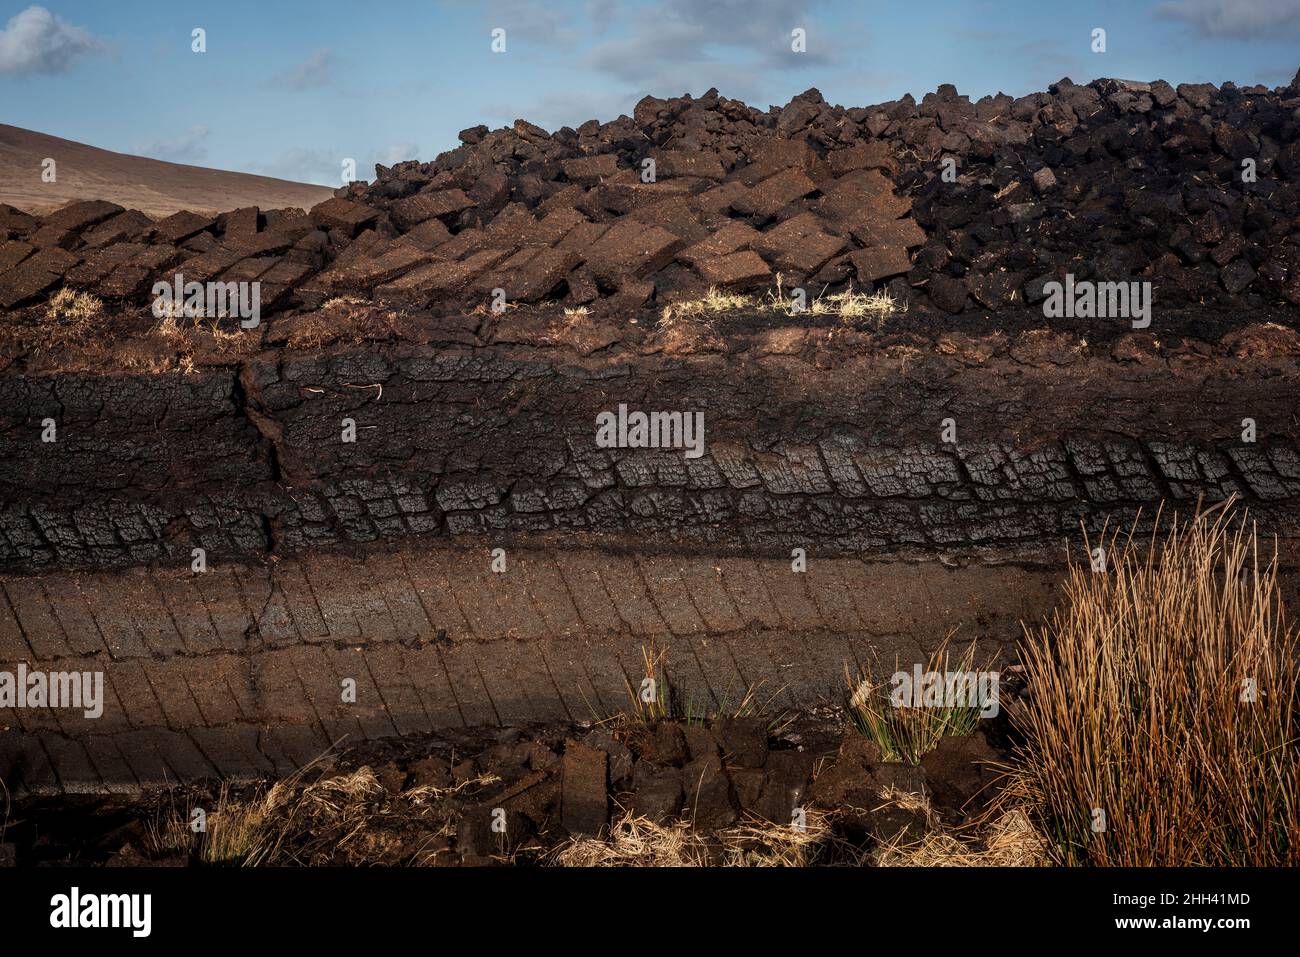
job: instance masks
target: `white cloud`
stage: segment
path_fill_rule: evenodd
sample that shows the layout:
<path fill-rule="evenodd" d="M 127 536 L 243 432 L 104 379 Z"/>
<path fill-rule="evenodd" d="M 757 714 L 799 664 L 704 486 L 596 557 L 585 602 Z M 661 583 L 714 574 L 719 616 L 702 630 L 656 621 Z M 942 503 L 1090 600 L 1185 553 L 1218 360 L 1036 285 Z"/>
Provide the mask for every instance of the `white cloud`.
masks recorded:
<path fill-rule="evenodd" d="M 1264 39 L 1281 36 L 1300 36 L 1300 0 L 1171 0 L 1156 7 L 1157 14 L 1166 18 L 1184 21 L 1196 32 L 1205 37 L 1236 39 Z"/>
<path fill-rule="evenodd" d="M 341 185 L 342 164 L 345 154 L 301 147 L 295 147 L 269 158 L 250 163 L 248 170 L 259 174 L 292 181 L 337 187 Z M 358 163 L 358 176 L 365 180 L 364 168 Z"/>
<path fill-rule="evenodd" d="M 669 97 L 693 88 L 698 94 L 713 85 L 730 97 L 753 100 L 770 88 L 776 73 L 833 65 L 851 39 L 861 42 L 855 31 L 823 29 L 812 12 L 816 0 L 714 0 L 708 4 L 692 0 L 662 0 L 651 9 L 637 8 L 629 17 L 626 30 L 592 46 L 585 59 L 590 66 L 635 90 Z M 807 47 L 805 53 L 792 52 L 792 32 L 796 27 L 806 30 Z"/>
<path fill-rule="evenodd" d="M 0 34 L 0 73 L 27 74 L 52 74 L 66 71 L 77 58 L 104 50 L 104 45 L 86 29 L 70 24 L 43 7 L 33 5 L 12 17 Z"/>
<path fill-rule="evenodd" d="M 392 166 L 398 163 L 418 158 L 419 148 L 417 144 L 409 143 L 395 143 L 387 145 L 378 150 L 374 157 L 374 161 L 385 166 Z"/>
<path fill-rule="evenodd" d="M 332 80 L 336 60 L 333 51 L 329 49 L 322 49 L 313 53 L 304 61 L 288 71 L 277 75 L 272 80 L 273 85 L 299 91 L 324 87 Z"/>
<path fill-rule="evenodd" d="M 619 4 L 614 0 L 584 0 L 567 4 L 545 4 L 535 0 L 480 0 L 479 11 L 485 25 L 505 26 L 511 39 L 536 59 L 561 63 L 576 76 L 587 75 L 586 86 L 510 104 L 491 100 L 479 114 L 484 123 L 509 122 L 520 115 L 548 129 L 579 123 L 594 116 L 607 120 L 630 109 L 646 93 L 667 97 L 687 93 L 699 96 L 712 86 L 727 96 L 755 103 L 780 93 L 805 89 L 811 71 L 824 83 L 846 64 L 860 63 L 871 40 L 869 19 L 857 18 L 828 27 L 817 14 L 825 0 L 658 0 L 653 4 Z M 792 51 L 793 29 L 806 30 L 807 52 Z"/>
<path fill-rule="evenodd" d="M 137 154 L 167 161 L 193 164 L 199 162 L 207 155 L 206 142 L 210 132 L 209 127 L 202 125 L 197 125 L 174 137 L 160 139 L 136 145 L 132 151 Z"/>
<path fill-rule="evenodd" d="M 501 28 L 507 30 L 507 43 L 517 38 L 525 43 L 535 43 L 567 48 L 576 41 L 579 12 L 575 9 L 565 9 L 563 4 L 538 3 L 534 0 L 484 0 L 477 9 L 486 29 Z"/>

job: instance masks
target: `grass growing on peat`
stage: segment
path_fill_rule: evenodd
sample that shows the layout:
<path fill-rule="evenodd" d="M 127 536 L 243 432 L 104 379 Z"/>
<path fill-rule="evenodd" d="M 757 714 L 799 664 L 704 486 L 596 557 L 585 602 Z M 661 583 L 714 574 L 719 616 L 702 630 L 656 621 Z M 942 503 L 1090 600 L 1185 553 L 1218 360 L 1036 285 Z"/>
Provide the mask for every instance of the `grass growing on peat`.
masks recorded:
<path fill-rule="evenodd" d="M 1027 629 L 1021 655 L 1032 694 L 1014 716 L 1027 741 L 1018 750 L 1007 796 L 1029 810 L 1064 862 L 1106 866 L 1271 866 L 1300 864 L 1300 753 L 1297 748 L 1300 683 L 1296 632 L 1286 624 L 1278 590 L 1276 556 L 1261 555 L 1255 529 L 1228 503 L 1180 522 L 1176 517 L 1148 541 L 1114 535 L 1103 542 L 1108 557 L 1103 572 L 1077 566 L 1069 574 L 1063 607 L 1042 627 Z"/>

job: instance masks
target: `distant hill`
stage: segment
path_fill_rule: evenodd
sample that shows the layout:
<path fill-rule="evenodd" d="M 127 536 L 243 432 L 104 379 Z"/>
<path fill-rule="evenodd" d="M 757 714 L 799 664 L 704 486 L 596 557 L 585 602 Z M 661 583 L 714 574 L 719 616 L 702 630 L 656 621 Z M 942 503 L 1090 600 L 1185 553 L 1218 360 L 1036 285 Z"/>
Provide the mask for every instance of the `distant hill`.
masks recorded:
<path fill-rule="evenodd" d="M 255 175 L 203 168 L 113 152 L 0 123 L 0 201 L 32 213 L 45 213 L 75 200 L 105 199 L 159 218 L 185 208 L 197 212 L 217 212 L 254 205 L 266 209 L 292 207 L 309 208 L 333 196 L 330 188 Z M 41 182 L 42 162 L 47 156 L 57 161 L 57 183 Z"/>

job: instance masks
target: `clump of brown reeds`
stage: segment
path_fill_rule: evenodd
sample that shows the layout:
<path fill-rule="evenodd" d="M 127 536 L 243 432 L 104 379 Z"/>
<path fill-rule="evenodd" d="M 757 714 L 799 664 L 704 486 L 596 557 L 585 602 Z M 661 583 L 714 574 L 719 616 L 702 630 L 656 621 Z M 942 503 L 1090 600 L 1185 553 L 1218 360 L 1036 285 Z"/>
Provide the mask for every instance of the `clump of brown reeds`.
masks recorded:
<path fill-rule="evenodd" d="M 1027 807 L 1064 862 L 1109 866 L 1294 865 L 1300 862 L 1300 756 L 1297 745 L 1300 686 L 1296 633 L 1286 623 L 1278 587 L 1276 553 L 1261 557 L 1255 527 L 1228 502 L 1183 521 L 1157 522 L 1150 541 L 1112 534 L 1103 540 L 1105 562 L 1073 567 L 1062 606 L 1045 626 L 1027 629 L 1021 654 L 1031 694 L 1013 716 L 1027 741 L 1019 750 L 1006 797 Z"/>

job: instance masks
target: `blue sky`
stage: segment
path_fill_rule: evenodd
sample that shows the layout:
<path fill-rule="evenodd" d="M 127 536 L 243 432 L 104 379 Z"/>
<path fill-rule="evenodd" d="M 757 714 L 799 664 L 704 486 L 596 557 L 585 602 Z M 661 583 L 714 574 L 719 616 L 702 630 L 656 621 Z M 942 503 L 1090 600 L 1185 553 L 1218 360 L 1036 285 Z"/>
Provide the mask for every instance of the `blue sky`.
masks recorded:
<path fill-rule="evenodd" d="M 551 129 L 630 112 L 641 95 L 701 94 L 710 87 L 764 109 L 815 85 L 829 101 L 855 107 L 928 91 L 947 81 L 972 98 L 1001 91 L 1020 96 L 1068 75 L 1079 83 L 1101 76 L 1192 82 L 1286 84 L 1300 66 L 1300 0 L 1103 0 L 1065 3 L 1061 0 L 909 0 L 905 2 L 846 2 L 806 0 L 665 0 L 650 2 L 503 0 L 382 0 L 369 4 L 346 0 L 227 0 L 217 3 L 176 0 L 45 0 L 41 6 L 0 0 L 0 121 L 107 148 L 182 162 L 338 185 L 342 157 L 356 158 L 360 178 L 368 178 L 374 162 L 433 156 L 456 145 L 456 131 L 481 123 L 497 128 L 521 116 Z M 790 34 L 795 27 L 806 30 L 807 53 L 790 52 Z M 1091 30 L 1106 29 L 1107 52 L 1090 52 Z M 206 30 L 207 53 L 191 52 L 191 30 Z M 492 28 L 505 29 L 506 53 L 491 52 Z"/>

